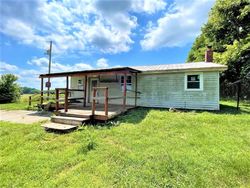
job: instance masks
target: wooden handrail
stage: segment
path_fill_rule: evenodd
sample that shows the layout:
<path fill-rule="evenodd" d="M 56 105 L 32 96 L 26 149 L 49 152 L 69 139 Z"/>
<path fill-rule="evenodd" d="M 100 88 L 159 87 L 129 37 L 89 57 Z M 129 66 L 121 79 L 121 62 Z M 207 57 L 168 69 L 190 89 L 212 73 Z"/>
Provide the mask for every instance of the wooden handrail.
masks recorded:
<path fill-rule="evenodd" d="M 108 98 L 109 100 L 108 95 L 108 87 L 94 87 L 93 90 L 92 105 L 92 115 L 95 115 L 96 107 L 96 99 L 100 97 L 96 97 L 97 91 L 97 89 L 105 89 L 104 92 L 104 106 L 105 116 L 108 116 Z"/>
<path fill-rule="evenodd" d="M 64 109 L 66 113 L 68 110 L 69 101 L 68 100 L 76 99 L 80 99 L 80 98 L 84 100 L 86 100 L 85 97 L 69 97 L 70 92 L 73 91 L 85 91 L 82 89 L 75 89 L 59 88 L 55 88 L 56 94 L 56 99 L 55 97 L 56 104 L 56 108 L 57 112 L 59 108 L 59 103 L 60 101 L 64 101 Z M 59 98 L 60 94 L 64 94 L 64 98 Z M 62 91 L 64 92 L 61 92 Z"/>
<path fill-rule="evenodd" d="M 68 91 L 84 91 L 86 90 L 80 89 L 68 89 Z"/>
<path fill-rule="evenodd" d="M 93 87 L 93 89 L 107 89 L 109 87 Z"/>
<path fill-rule="evenodd" d="M 128 91 L 136 93 L 141 94 L 141 93 L 142 92 L 133 90 L 127 89 L 125 90 Z"/>
<path fill-rule="evenodd" d="M 55 90 L 66 90 L 66 88 L 55 88 Z"/>

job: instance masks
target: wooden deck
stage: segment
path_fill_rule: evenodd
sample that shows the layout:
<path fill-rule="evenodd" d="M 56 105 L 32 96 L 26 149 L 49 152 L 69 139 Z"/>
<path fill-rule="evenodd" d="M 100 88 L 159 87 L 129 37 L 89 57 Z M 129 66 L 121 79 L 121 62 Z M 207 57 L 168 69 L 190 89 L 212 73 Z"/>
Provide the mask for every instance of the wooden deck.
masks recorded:
<path fill-rule="evenodd" d="M 59 110 L 59 115 L 74 117 L 79 117 L 86 118 L 90 117 L 95 120 L 100 120 L 105 121 L 113 118 L 125 112 L 130 109 L 134 108 L 136 107 L 131 105 L 127 105 L 123 110 L 123 106 L 121 105 L 109 104 L 108 107 L 108 114 L 107 116 L 105 115 L 104 104 L 96 104 L 95 116 L 92 116 L 92 108 L 91 104 L 87 104 L 86 108 L 82 106 L 82 102 L 80 105 L 80 103 L 78 104 L 73 104 L 69 105 L 68 112 L 65 112 L 64 109 Z"/>

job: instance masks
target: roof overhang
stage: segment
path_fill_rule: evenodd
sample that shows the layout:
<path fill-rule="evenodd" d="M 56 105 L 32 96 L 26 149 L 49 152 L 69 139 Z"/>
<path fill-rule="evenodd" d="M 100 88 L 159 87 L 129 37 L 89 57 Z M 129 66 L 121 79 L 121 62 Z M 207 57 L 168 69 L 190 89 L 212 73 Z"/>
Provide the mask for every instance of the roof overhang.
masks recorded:
<path fill-rule="evenodd" d="M 216 67 L 214 68 L 193 68 L 187 69 L 189 68 L 185 69 L 177 69 L 161 70 L 156 70 L 158 71 L 151 70 L 145 71 L 141 71 L 142 74 L 154 74 L 171 73 L 175 73 L 192 72 L 222 72 L 228 69 L 226 68 L 228 67 L 219 67 L 221 68 Z"/>
<path fill-rule="evenodd" d="M 106 75 L 123 74 L 140 73 L 141 71 L 128 67 L 118 67 L 114 68 L 104 69 L 99 69 L 79 71 L 63 72 L 47 74 L 42 74 L 38 77 L 41 78 L 45 78 L 62 77 L 69 76 L 73 77 L 80 76 L 97 75 Z"/>

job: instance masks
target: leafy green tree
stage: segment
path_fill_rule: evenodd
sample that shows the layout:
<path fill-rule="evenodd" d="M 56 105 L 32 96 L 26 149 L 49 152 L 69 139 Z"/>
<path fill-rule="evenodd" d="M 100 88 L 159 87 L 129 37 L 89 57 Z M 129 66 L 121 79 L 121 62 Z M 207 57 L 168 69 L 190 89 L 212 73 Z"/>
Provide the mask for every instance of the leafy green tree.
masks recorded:
<path fill-rule="evenodd" d="M 204 34 L 202 33 L 201 35 L 197 37 L 188 55 L 187 63 L 188 62 L 199 62 L 204 61 L 205 56 L 205 52 L 207 44 L 207 40 Z"/>
<path fill-rule="evenodd" d="M 202 29 L 202 33 L 196 39 L 188 55 L 187 61 L 189 62 L 204 61 L 204 57 L 205 47 L 208 45 L 212 45 L 214 50 L 214 62 L 224 64 L 228 66 L 228 70 L 223 73 L 221 81 L 223 85 L 227 85 L 227 83 L 232 83 L 238 80 L 245 80 L 244 85 L 248 87 L 250 85 L 248 80 L 246 80 L 246 76 L 250 70 L 250 0 L 217 0 L 209 15 L 208 22 L 204 25 Z"/>
<path fill-rule="evenodd" d="M 221 63 L 224 64 L 228 65 L 228 70 L 224 74 L 229 76 L 225 76 L 225 81 L 229 82 L 233 82 L 237 80 L 244 79 L 250 70 L 250 33 L 247 38 L 243 39 L 240 39 L 240 41 L 235 40 L 233 44 L 231 45 L 226 45 L 225 48 L 226 48 L 225 52 L 221 53 L 216 53 L 216 60 Z"/>
<path fill-rule="evenodd" d="M 22 94 L 37 94 L 41 92 L 38 90 L 38 89 L 26 87 L 23 87 L 21 88 Z"/>
<path fill-rule="evenodd" d="M 18 100 L 19 100 L 20 96 L 20 91 L 21 91 L 19 86 L 16 82 L 18 79 L 18 77 L 12 74 L 3 74 L 5 75 L 1 75 L 0 80 L 0 103 L 5 103 L 14 102 Z"/>

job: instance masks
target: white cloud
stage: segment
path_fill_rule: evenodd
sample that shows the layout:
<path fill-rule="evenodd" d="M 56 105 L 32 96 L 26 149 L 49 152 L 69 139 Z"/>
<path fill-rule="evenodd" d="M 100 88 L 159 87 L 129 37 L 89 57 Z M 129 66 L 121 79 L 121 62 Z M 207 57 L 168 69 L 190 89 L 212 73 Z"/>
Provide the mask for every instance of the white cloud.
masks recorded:
<path fill-rule="evenodd" d="M 200 29 L 202 25 L 206 20 L 208 16 L 208 13 L 214 2 L 214 0 L 176 0 L 175 4 L 171 8 L 165 15 L 158 20 L 155 26 L 151 24 L 148 29 L 147 33 L 145 34 L 144 39 L 140 42 L 143 49 L 148 50 L 160 48 L 165 47 L 178 47 L 183 46 L 193 41 L 196 36 L 200 33 Z"/>
<path fill-rule="evenodd" d="M 39 0 L 33 1 L 21 1 L 10 0 L 1 2 L 0 13 L 1 18 L 0 23 L 0 32 L 13 38 L 20 42 L 28 45 L 32 45 L 38 48 L 43 49 L 48 47 L 48 41 L 53 40 L 53 53 L 67 53 L 76 52 L 80 53 L 91 52 L 114 53 L 125 52 L 130 50 L 130 46 L 134 42 L 131 37 L 133 35 L 133 31 L 137 26 L 137 18 L 130 13 L 133 12 L 142 12 L 150 14 L 165 8 L 166 3 L 162 0 L 124 0 L 120 1 L 114 0 L 86 0 L 82 1 L 76 0 L 48 1 Z"/>
<path fill-rule="evenodd" d="M 37 88 L 41 87 L 39 85 L 40 82 L 38 77 L 39 77 L 40 72 L 39 70 L 29 69 L 31 70 L 24 69 L 20 69 L 22 68 L 15 66 L 17 65 L 12 65 L 2 61 L 0 61 L 0 75 L 2 74 L 6 74 L 10 73 L 16 75 L 18 78 L 17 82 L 23 86 L 33 87 Z"/>
<path fill-rule="evenodd" d="M 53 62 L 53 60 L 52 59 L 51 68 L 51 72 L 62 72 L 84 70 L 92 69 L 92 66 L 90 64 L 82 63 L 77 63 L 72 65 L 68 64 L 62 64 L 57 62 Z M 39 74 L 46 73 L 48 72 L 48 65 L 49 59 L 44 57 L 40 58 L 35 57 L 28 61 L 27 60 L 27 64 L 32 65 L 39 68 Z"/>
<path fill-rule="evenodd" d="M 95 6 L 100 10 L 106 13 L 107 14 L 121 13 L 122 12 L 129 11 L 138 12 L 136 13 L 144 12 L 150 14 L 157 12 L 157 11 L 165 9 L 165 7 L 167 3 L 163 0 L 98 0 L 96 1 L 95 2 Z"/>
<path fill-rule="evenodd" d="M 106 68 L 110 65 L 108 65 L 108 60 L 104 58 L 101 58 L 97 60 L 97 67 L 100 68 Z"/>
<path fill-rule="evenodd" d="M 147 12 L 145 13 L 151 14 L 161 10 L 164 10 L 167 4 L 165 1 L 161 0 L 134 0 L 132 6 L 132 10 L 136 11 L 137 12 Z"/>
<path fill-rule="evenodd" d="M 10 72 L 18 70 L 18 67 L 14 65 L 9 64 L 3 61 L 0 61 L 0 71 L 3 72 Z"/>
<path fill-rule="evenodd" d="M 133 31 L 137 26 L 137 18 L 132 15 L 133 12 L 151 14 L 164 9 L 167 4 L 162 0 L 104 0 L 85 0 L 81 1 L 75 0 L 49 1 L 38 0 L 34 1 L 21 1 L 9 0 L 1 2 L 0 13 L 1 18 L 0 23 L 0 32 L 13 38 L 22 43 L 44 49 L 48 47 L 48 41 L 53 40 L 53 53 L 60 53 L 74 52 L 83 53 L 90 52 L 115 53 L 126 52 L 130 50 L 130 46 L 134 42 L 132 38 Z"/>
<path fill-rule="evenodd" d="M 12 18 L 6 20 L 4 25 L 1 27 L 0 28 L 0 32 L 2 32 L 2 33 L 10 36 L 19 41 L 22 41 L 22 43 L 27 44 L 31 44 L 38 45 L 42 48 L 43 47 L 45 47 L 46 43 L 45 39 L 43 37 L 36 35 L 30 25 L 27 24 L 17 19 L 12 19 Z"/>
<path fill-rule="evenodd" d="M 88 70 L 94 68 L 90 65 L 85 63 L 78 63 L 73 66 L 73 70 Z"/>
<path fill-rule="evenodd" d="M 30 65 L 41 66 L 48 66 L 49 62 L 48 58 L 43 57 L 41 58 L 33 57 L 35 58 L 33 58 L 30 60 L 26 62 Z"/>
<path fill-rule="evenodd" d="M 94 2 L 94 6 L 99 10 L 106 13 L 107 14 L 112 14 L 127 11 L 130 9 L 132 2 L 129 0 L 104 0 L 97 0 Z"/>
<path fill-rule="evenodd" d="M 116 53 L 129 51 L 130 47 L 130 46 L 133 42 L 129 35 L 130 35 L 130 30 L 125 31 L 121 29 L 111 28 L 105 27 L 100 21 L 96 21 L 94 25 L 88 28 L 87 33 L 85 33 L 85 35 L 88 39 L 88 41 L 91 45 L 91 49 L 98 50 L 104 53 Z"/>

